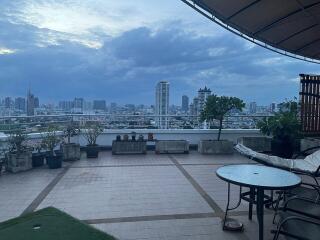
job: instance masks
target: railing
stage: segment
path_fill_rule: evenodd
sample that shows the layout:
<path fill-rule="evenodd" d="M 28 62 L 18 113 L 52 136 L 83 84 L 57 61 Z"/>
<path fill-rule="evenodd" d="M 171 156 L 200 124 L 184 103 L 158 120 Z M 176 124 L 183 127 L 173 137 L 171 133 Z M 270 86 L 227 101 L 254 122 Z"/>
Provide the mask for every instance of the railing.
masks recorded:
<path fill-rule="evenodd" d="M 78 123 L 81 125 L 88 121 L 98 121 L 107 129 L 158 129 L 158 120 L 160 117 L 166 121 L 168 129 L 201 129 L 216 128 L 217 123 L 213 122 L 209 123 L 201 123 L 199 116 L 193 115 L 166 115 L 164 116 L 154 115 L 112 114 L 66 114 L 64 115 L 49 115 L 27 116 L 20 116 L 0 117 L 0 132 L 10 132 L 18 129 L 22 129 L 28 132 L 40 132 L 46 129 L 50 125 L 54 125 L 62 127 L 66 125 L 72 121 Z M 223 128 L 238 129 L 255 129 L 257 122 L 263 118 L 272 116 L 270 115 L 230 115 L 225 117 L 223 124 Z"/>

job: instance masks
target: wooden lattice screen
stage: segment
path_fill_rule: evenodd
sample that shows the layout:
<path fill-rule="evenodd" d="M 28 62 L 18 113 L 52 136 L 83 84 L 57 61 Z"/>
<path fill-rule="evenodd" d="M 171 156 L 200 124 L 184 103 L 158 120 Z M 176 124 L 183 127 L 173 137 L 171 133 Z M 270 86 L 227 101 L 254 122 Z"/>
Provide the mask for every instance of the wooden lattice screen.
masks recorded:
<path fill-rule="evenodd" d="M 320 136 L 320 75 L 312 75 L 300 74 L 300 95 L 301 113 L 301 117 L 302 131 L 305 135 Z"/>

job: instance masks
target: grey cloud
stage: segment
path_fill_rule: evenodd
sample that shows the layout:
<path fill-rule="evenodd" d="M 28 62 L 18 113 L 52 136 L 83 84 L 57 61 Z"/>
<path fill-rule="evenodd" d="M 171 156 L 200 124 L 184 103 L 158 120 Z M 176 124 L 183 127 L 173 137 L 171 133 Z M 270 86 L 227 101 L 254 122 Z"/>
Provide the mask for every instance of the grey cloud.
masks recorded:
<path fill-rule="evenodd" d="M 318 66 L 295 60 L 285 62 L 287 58 L 258 47 L 247 48 L 244 40 L 229 34 L 216 37 L 210 36 L 194 36 L 188 31 L 184 30 L 181 23 L 174 22 L 156 30 L 143 27 L 126 32 L 120 36 L 112 38 L 106 35 L 103 49 L 92 49 L 75 42 L 60 40 L 56 46 L 50 45 L 43 47 L 38 47 L 39 36 L 47 34 L 48 30 L 0 21 L 0 45 L 10 48 L 21 49 L 16 54 L 0 55 L 0 80 L 1 86 L 0 95 L 23 95 L 30 83 L 36 95 L 45 100 L 70 99 L 76 96 L 82 96 L 89 99 L 98 98 L 103 98 L 108 101 L 145 103 L 153 104 L 154 87 L 157 81 L 165 79 L 171 82 L 171 102 L 179 103 L 182 94 L 195 95 L 198 88 L 206 85 L 219 94 L 233 95 L 241 97 L 248 101 L 253 100 L 265 103 L 286 98 L 298 94 L 298 82 L 291 81 L 301 72 L 311 73 L 317 71 Z M 275 62 L 273 58 L 281 58 Z"/>

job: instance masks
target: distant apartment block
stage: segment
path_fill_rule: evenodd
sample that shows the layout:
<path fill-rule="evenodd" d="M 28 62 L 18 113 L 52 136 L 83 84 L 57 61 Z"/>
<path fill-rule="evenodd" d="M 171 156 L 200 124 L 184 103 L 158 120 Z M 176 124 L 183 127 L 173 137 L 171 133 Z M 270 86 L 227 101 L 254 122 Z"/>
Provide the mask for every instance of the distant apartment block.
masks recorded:
<path fill-rule="evenodd" d="M 185 95 L 182 96 L 182 101 L 181 110 L 184 112 L 188 112 L 189 108 L 189 97 Z"/>
<path fill-rule="evenodd" d="M 157 127 L 161 129 L 167 129 L 169 124 L 168 123 L 168 118 L 167 116 L 169 112 L 169 83 L 165 81 L 160 81 L 156 86 L 156 96 L 155 107 L 156 123 Z"/>
<path fill-rule="evenodd" d="M 113 102 L 110 104 L 110 112 L 111 114 L 115 114 L 117 111 L 117 104 Z"/>
<path fill-rule="evenodd" d="M 40 106 L 39 98 L 37 97 L 35 97 L 34 100 L 34 106 L 35 108 L 39 108 Z"/>
<path fill-rule="evenodd" d="M 27 114 L 28 116 L 32 116 L 35 115 L 35 97 L 31 92 L 29 89 L 27 96 Z"/>
<path fill-rule="evenodd" d="M 106 101 L 104 100 L 94 100 L 93 103 L 93 109 L 96 110 L 100 110 L 105 111 L 106 109 Z"/>
<path fill-rule="evenodd" d="M 199 107 L 199 98 L 197 97 L 196 96 L 193 100 L 193 102 L 190 106 L 190 114 L 193 115 L 199 115 L 200 112 Z"/>
<path fill-rule="evenodd" d="M 203 89 L 199 89 L 198 92 L 198 100 L 199 98 L 198 107 L 198 114 L 199 114 L 203 111 L 206 101 L 209 95 L 210 97 L 211 93 L 211 90 L 205 86 L 205 88 Z"/>
<path fill-rule="evenodd" d="M 189 111 L 191 115 L 200 115 L 203 110 L 205 106 L 206 101 L 209 95 L 210 97 L 211 93 L 211 90 L 208 88 L 206 87 L 202 89 L 201 88 L 198 90 L 198 94 L 197 97 L 194 98 L 192 104 L 190 104 L 190 109 Z"/>
<path fill-rule="evenodd" d="M 25 112 L 26 110 L 26 102 L 25 98 L 20 97 L 16 97 L 18 98 L 15 98 L 15 109 L 17 110 L 21 110 L 19 111 Z"/>
<path fill-rule="evenodd" d="M 5 103 L 5 108 L 9 109 L 10 108 L 12 107 L 12 101 L 11 97 L 6 97 L 4 101 Z"/>
<path fill-rule="evenodd" d="M 74 107 L 73 105 L 74 111 L 78 112 L 82 112 L 83 111 L 84 103 L 84 99 L 82 98 L 75 98 L 74 101 Z"/>
<path fill-rule="evenodd" d="M 270 104 L 270 112 L 272 113 L 276 112 L 276 102 L 275 104 L 274 102 Z"/>
<path fill-rule="evenodd" d="M 257 103 L 255 102 L 250 102 L 249 105 L 249 111 L 251 114 L 255 114 L 257 111 Z"/>
<path fill-rule="evenodd" d="M 74 103 L 73 101 L 60 101 L 59 104 L 59 109 L 66 111 L 70 111 L 73 107 Z"/>

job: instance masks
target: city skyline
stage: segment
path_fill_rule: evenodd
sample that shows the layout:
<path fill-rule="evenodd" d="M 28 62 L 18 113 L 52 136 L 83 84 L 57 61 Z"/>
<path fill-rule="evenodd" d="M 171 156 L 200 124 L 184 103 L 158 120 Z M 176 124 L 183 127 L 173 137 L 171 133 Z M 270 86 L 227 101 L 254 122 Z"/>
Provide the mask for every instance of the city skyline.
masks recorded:
<path fill-rule="evenodd" d="M 22 107 L 17 107 L 16 101 L 23 100 L 25 101 L 25 106 L 27 106 L 27 102 L 29 91 L 34 95 L 36 95 L 37 106 L 46 105 L 52 105 L 56 107 L 64 103 L 67 104 L 73 102 L 77 99 L 81 99 L 85 102 L 89 102 L 92 103 L 92 109 L 96 101 L 100 105 L 102 101 L 107 106 L 111 106 L 114 104 L 119 104 L 119 106 L 123 106 L 132 104 L 136 106 L 142 105 L 149 106 L 155 106 L 155 102 L 154 100 L 149 103 L 127 103 L 129 102 L 120 103 L 112 101 L 108 101 L 102 98 L 95 98 L 89 99 L 83 96 L 75 96 L 68 99 L 58 99 L 53 102 L 46 102 L 41 99 L 41 105 L 40 100 L 37 94 L 30 90 L 24 95 L 15 95 L 17 96 L 8 95 L 0 96 L 0 106 L 2 100 L 5 106 L 7 105 L 6 102 L 9 98 L 10 99 L 12 107 L 15 106 L 16 110 Z M 187 96 L 188 104 L 188 110 L 192 110 L 190 108 L 192 105 L 194 99 L 199 99 L 199 93 L 204 89 L 200 88 L 201 89 L 194 89 L 194 90 L 191 96 L 184 94 L 180 95 L 180 100 L 176 103 L 171 103 L 171 97 L 169 106 L 178 106 L 182 107 L 183 103 L 183 98 Z M 270 104 L 280 103 L 285 102 L 288 98 L 278 102 L 274 101 L 268 102 L 265 104 L 255 101 L 250 101 L 244 102 L 249 105 L 249 104 L 253 103 L 260 106 L 266 106 Z M 200 105 L 202 110 L 204 101 L 207 97 L 205 94 L 202 98 Z M 208 89 L 211 94 L 215 93 Z M 203 87 L 206 89 L 206 86 Z M 170 90 L 171 92 L 171 87 Z"/>
<path fill-rule="evenodd" d="M 82 96 L 87 99 L 104 99 L 108 102 L 147 104 L 151 104 L 154 92 L 153 88 L 158 81 L 166 80 L 170 82 L 171 102 L 177 105 L 181 100 L 181 96 L 186 95 L 192 98 L 194 90 L 207 85 L 215 94 L 239 97 L 247 102 L 255 101 L 261 104 L 272 102 L 279 102 L 299 95 L 299 73 L 319 73 L 318 65 L 288 58 L 261 48 L 242 39 L 213 24 L 180 1 L 169 1 L 141 0 L 133 2 L 127 1 L 65 1 L 59 0 L 47 1 L 23 0 L 11 1 L 6 0 L 1 4 L 4 10 L 0 14 L 0 25 L 2 30 L 0 34 L 0 95 L 24 96 L 26 87 L 31 86 L 33 92 L 45 102 L 52 102 L 62 99 L 71 99 L 78 96 Z M 129 8 L 131 14 L 127 14 Z"/>

